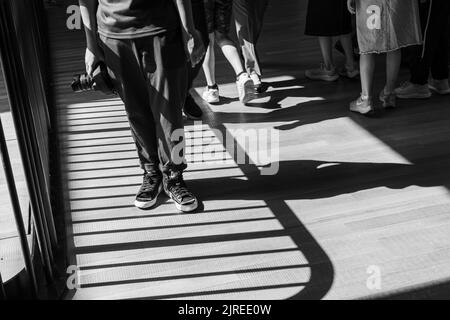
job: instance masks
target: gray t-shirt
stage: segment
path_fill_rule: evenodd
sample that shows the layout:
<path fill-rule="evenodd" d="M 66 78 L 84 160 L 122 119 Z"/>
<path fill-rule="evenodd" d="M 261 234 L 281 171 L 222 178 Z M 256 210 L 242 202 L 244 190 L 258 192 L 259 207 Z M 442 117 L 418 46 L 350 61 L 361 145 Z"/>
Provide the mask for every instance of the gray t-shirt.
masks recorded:
<path fill-rule="evenodd" d="M 97 14 L 98 32 L 104 36 L 117 39 L 130 39 L 161 34 L 179 27 L 179 22 L 178 15 L 174 4 L 172 0 L 98 0 L 99 4 Z"/>

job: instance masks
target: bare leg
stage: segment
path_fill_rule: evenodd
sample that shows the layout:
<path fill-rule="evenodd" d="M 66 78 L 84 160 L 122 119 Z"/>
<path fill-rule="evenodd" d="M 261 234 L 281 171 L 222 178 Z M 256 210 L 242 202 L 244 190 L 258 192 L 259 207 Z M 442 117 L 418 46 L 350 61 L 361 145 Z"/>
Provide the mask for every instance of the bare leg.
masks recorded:
<path fill-rule="evenodd" d="M 373 79 L 375 67 L 375 58 L 374 54 L 361 54 L 360 63 L 361 80 L 362 94 L 363 97 L 372 97 Z"/>
<path fill-rule="evenodd" d="M 326 69 L 329 70 L 333 68 L 334 67 L 332 51 L 332 37 L 318 37 L 324 63 Z"/>
<path fill-rule="evenodd" d="M 386 60 L 386 70 L 387 80 L 385 89 L 385 93 L 391 93 L 395 90 L 399 72 L 401 61 L 401 50 L 395 50 L 397 51 L 392 51 L 387 53 Z"/>
<path fill-rule="evenodd" d="M 216 84 L 215 73 L 215 59 L 214 44 L 214 40 L 215 38 L 214 33 L 210 33 L 209 36 L 210 40 L 205 57 L 203 65 L 203 68 L 205 76 L 207 83 L 208 86 L 212 86 Z"/>
<path fill-rule="evenodd" d="M 346 60 L 346 64 L 345 64 L 348 70 L 353 70 L 355 67 L 355 62 L 353 52 L 352 34 L 348 34 L 340 36 L 340 40 L 345 53 Z"/>
<path fill-rule="evenodd" d="M 218 32 L 216 32 L 216 38 L 217 42 L 221 49 L 224 55 L 234 69 L 236 76 L 242 73 L 245 71 L 241 60 L 239 52 L 236 45 L 228 36 Z"/>

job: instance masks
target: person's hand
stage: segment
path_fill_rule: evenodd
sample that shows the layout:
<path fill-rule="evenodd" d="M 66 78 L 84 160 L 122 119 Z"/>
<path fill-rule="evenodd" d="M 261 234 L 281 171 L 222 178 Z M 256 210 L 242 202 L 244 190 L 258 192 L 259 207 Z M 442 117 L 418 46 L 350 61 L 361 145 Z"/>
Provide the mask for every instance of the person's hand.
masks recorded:
<path fill-rule="evenodd" d="M 206 51 L 204 45 L 200 32 L 197 30 L 193 30 L 192 32 L 184 34 L 184 38 L 185 46 L 189 59 L 193 68 L 195 66 L 201 61 L 204 56 Z"/>
<path fill-rule="evenodd" d="M 102 61 L 102 59 L 99 53 L 94 53 L 88 48 L 86 48 L 85 57 L 85 61 L 86 71 L 88 75 L 92 76 L 93 73 L 98 63 Z"/>
<path fill-rule="evenodd" d="M 347 0 L 347 7 L 350 13 L 352 14 L 356 14 L 356 9 L 355 0 Z"/>

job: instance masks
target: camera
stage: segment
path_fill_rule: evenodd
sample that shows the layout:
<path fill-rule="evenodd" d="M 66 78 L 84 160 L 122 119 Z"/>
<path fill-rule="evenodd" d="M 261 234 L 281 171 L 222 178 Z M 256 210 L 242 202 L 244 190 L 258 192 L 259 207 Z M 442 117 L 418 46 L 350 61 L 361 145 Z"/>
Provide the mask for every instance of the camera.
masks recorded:
<path fill-rule="evenodd" d="M 104 63 L 99 63 L 91 76 L 86 73 L 82 74 L 75 75 L 71 84 L 71 87 L 74 92 L 97 91 L 103 92 L 105 94 L 109 95 L 113 95 L 117 94 L 113 86 L 113 82 Z"/>

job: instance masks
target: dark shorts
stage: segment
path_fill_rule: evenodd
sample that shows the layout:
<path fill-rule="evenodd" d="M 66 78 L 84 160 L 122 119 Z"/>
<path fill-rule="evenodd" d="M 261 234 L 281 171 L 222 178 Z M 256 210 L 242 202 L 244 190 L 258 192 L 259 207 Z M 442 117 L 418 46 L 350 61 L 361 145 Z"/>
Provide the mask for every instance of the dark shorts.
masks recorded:
<path fill-rule="evenodd" d="M 352 28 L 351 15 L 347 7 L 347 0 L 309 0 L 308 5 L 306 21 L 305 34 L 311 36 L 334 36 L 345 35 L 352 32 Z"/>
<path fill-rule="evenodd" d="M 228 34 L 230 30 L 231 17 L 232 13 L 233 4 L 233 0 L 204 0 L 205 6 L 205 10 L 208 30 L 208 34 L 217 31 L 223 34 Z"/>

